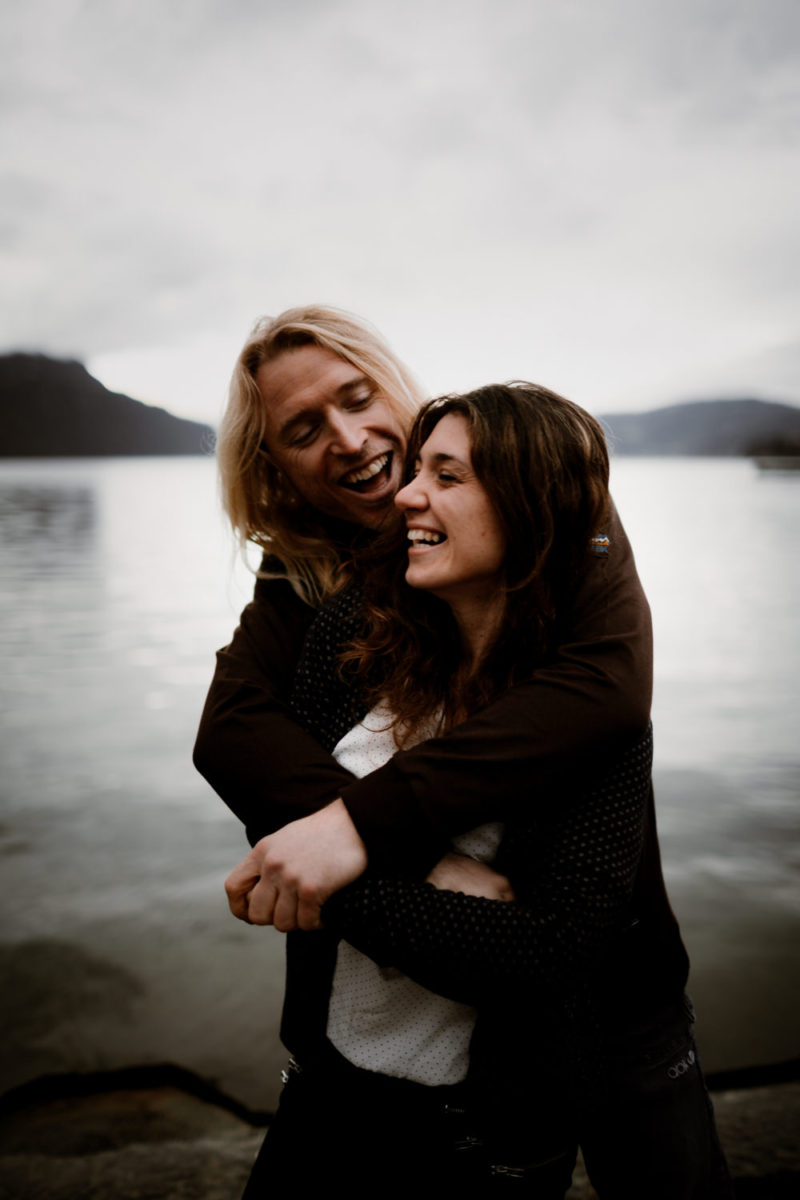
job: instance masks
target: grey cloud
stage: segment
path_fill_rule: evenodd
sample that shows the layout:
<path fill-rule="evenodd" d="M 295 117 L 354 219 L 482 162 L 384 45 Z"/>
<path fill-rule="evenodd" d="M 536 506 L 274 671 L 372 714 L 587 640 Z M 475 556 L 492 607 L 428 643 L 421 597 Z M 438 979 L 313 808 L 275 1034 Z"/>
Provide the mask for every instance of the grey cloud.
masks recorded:
<path fill-rule="evenodd" d="M 7 126 L 5 161 L 12 176 L 9 256 L 15 295 L 2 324 L 5 337 L 83 352 L 159 344 L 313 295 L 387 315 L 387 329 L 413 327 L 426 311 L 438 332 L 425 354 L 473 355 L 480 375 L 498 373 L 465 330 L 484 330 L 491 295 L 491 334 L 507 363 L 518 362 L 535 336 L 542 353 L 577 343 L 609 351 L 624 372 L 633 351 L 617 329 L 644 311 L 669 328 L 669 343 L 700 336 L 697 321 L 765 324 L 790 303 L 777 273 L 793 242 L 792 151 L 785 139 L 796 115 L 797 89 L 789 84 L 796 9 L 776 0 L 675 0 L 669 5 L 604 0 L 604 4 L 474 0 L 382 6 L 368 0 L 225 0 L 53 2 L 14 16 L 16 116 Z M 702 280 L 702 305 L 686 304 L 697 277 Z M 658 357 L 660 330 L 651 330 L 650 359 Z"/>

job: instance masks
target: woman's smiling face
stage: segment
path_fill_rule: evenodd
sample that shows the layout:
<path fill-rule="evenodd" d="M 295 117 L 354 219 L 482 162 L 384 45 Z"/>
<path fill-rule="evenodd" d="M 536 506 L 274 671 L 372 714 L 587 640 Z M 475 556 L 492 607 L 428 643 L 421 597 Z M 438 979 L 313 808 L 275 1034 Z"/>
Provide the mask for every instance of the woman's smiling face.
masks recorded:
<path fill-rule="evenodd" d="M 495 602 L 504 582 L 506 536 L 491 500 L 472 468 L 470 431 L 466 418 L 450 412 L 440 420 L 420 450 L 414 478 L 396 494 L 395 504 L 405 516 L 409 541 L 409 563 L 405 578 L 410 586 L 431 591 L 455 609 Z"/>

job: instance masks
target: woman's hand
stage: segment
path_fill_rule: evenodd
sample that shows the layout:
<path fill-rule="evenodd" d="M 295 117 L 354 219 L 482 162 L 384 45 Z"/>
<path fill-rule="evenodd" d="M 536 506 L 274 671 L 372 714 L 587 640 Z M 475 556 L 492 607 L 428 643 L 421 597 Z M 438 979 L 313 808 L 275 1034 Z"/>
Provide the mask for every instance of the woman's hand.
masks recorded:
<path fill-rule="evenodd" d="M 440 890 L 447 890 L 473 896 L 502 901 L 513 901 L 515 897 L 512 887 L 508 879 L 487 865 L 469 857 L 450 851 L 436 864 L 427 877 L 427 881 Z"/>

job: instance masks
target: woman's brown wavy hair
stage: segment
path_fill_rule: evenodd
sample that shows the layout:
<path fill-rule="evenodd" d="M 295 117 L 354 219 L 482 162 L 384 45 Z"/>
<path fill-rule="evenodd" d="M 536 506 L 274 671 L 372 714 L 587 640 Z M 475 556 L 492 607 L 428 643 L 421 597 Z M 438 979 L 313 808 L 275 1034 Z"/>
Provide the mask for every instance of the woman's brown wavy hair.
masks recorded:
<path fill-rule="evenodd" d="M 366 572 L 365 632 L 343 655 L 346 671 L 354 671 L 374 704 L 381 697 L 395 716 L 395 736 L 399 746 L 434 719 L 445 730 L 488 702 L 494 695 L 526 677 L 552 654 L 559 643 L 559 626 L 577 575 L 607 517 L 609 462 L 604 434 L 598 422 L 580 407 L 543 387 L 517 381 L 429 401 L 418 414 L 410 432 L 404 478 L 411 478 L 421 447 L 441 419 L 450 414 L 463 417 L 470 430 L 472 468 L 487 492 L 506 535 L 505 606 L 498 634 L 479 664 L 468 667 L 455 621 L 447 604 L 429 593 L 406 585 L 407 543 L 404 524 L 382 536 L 375 548 L 375 559 Z"/>

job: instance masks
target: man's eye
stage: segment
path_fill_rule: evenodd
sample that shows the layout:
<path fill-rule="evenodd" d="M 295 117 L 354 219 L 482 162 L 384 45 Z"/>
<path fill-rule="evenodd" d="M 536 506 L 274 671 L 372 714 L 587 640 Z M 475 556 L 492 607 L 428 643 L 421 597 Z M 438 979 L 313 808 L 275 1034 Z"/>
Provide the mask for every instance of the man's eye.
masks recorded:
<path fill-rule="evenodd" d="M 346 406 L 347 410 L 356 410 L 368 407 L 374 398 L 374 391 L 370 391 L 356 394 L 351 397 Z"/>
<path fill-rule="evenodd" d="M 297 428 L 292 435 L 289 444 L 292 447 L 300 447 L 309 443 L 312 441 L 319 429 L 319 425 L 308 425 Z"/>

